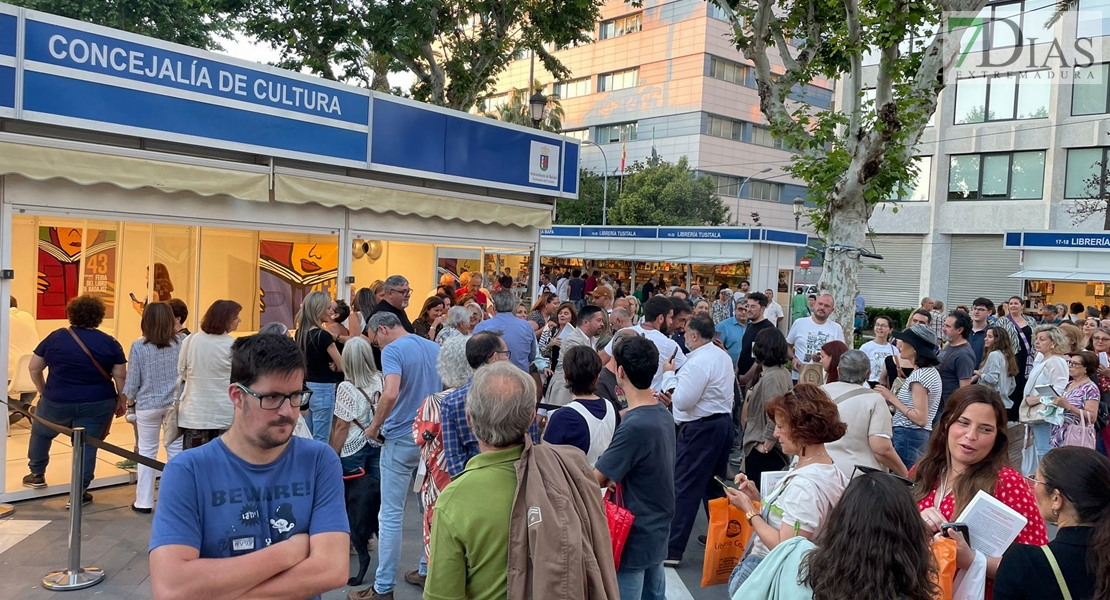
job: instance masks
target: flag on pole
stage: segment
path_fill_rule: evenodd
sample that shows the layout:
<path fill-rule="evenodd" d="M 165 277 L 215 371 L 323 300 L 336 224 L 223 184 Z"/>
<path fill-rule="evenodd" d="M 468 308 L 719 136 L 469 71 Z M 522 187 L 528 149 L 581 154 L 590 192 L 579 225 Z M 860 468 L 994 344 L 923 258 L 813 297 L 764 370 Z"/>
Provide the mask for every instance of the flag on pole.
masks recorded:
<path fill-rule="evenodd" d="M 622 133 L 622 151 L 620 167 L 621 174 L 623 175 L 625 171 L 626 159 L 626 141 Z"/>
<path fill-rule="evenodd" d="M 651 154 L 649 162 L 650 166 L 656 166 L 659 162 L 659 157 L 654 144 L 655 136 L 655 129 L 653 126 L 652 131 L 652 139 Z"/>

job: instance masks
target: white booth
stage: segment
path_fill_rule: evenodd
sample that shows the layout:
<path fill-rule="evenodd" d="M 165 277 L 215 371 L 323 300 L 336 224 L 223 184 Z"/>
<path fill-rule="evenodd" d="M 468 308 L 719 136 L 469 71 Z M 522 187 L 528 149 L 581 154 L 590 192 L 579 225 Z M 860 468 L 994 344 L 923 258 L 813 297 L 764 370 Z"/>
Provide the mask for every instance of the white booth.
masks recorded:
<path fill-rule="evenodd" d="M 195 332 L 206 309 L 215 299 L 235 299 L 243 308 L 238 336 L 248 334 L 271 322 L 291 323 L 305 293 L 322 290 L 349 301 L 353 291 L 396 273 L 408 277 L 414 294 L 408 310 L 413 319 L 442 272 L 482 269 L 492 255 L 535 255 L 541 230 L 550 226 L 553 200 L 577 196 L 579 146 L 575 140 L 123 32 L 0 4 L 0 297 L 11 297 L 19 307 L 0 316 L 0 360 L 19 364 L 9 348 L 9 319 L 16 310 L 31 313 L 40 337 L 66 325 L 65 302 L 81 294 L 96 294 L 109 306 L 102 330 L 116 337 L 126 350 L 139 335 L 143 302 L 180 298 L 190 309 L 187 327 Z M 54 440 L 45 490 L 23 489 L 20 480 L 27 472 L 28 422 L 1 423 L 2 502 L 68 491 L 71 466 L 67 439 Z M 93 487 L 130 481 L 132 473 L 115 467 L 119 458 L 101 450 Z M 128 449 L 134 445 L 133 427 L 118 418 L 108 441 Z"/>

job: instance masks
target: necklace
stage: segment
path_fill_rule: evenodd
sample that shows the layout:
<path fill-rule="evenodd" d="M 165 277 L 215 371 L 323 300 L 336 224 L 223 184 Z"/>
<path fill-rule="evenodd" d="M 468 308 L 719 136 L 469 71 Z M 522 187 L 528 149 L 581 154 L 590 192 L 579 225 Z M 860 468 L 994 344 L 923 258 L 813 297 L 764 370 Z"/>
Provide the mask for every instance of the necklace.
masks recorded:
<path fill-rule="evenodd" d="M 795 468 L 799 468 L 811 461 L 822 456 L 828 457 L 828 454 L 824 452 L 821 452 L 805 458 L 800 459 L 799 462 Z"/>

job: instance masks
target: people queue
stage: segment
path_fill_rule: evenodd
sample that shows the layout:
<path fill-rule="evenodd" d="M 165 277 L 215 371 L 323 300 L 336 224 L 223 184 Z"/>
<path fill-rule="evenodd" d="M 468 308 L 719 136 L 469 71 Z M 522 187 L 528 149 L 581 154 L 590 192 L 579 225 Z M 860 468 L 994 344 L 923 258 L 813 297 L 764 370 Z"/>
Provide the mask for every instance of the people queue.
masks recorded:
<path fill-rule="evenodd" d="M 399 566 L 405 504 L 415 476 L 423 516 L 421 561 L 402 577 L 429 598 L 468 597 L 665 598 L 665 567 L 681 565 L 699 505 L 724 496 L 752 526 L 751 542 L 728 580 L 729 595 L 739 598 L 937 597 L 936 560 L 929 546 L 941 536 L 954 540 L 960 570 L 978 562 L 966 539 L 947 526 L 983 491 L 1023 516 L 1027 522 L 1005 554 L 985 560 L 986 598 L 1110 598 L 1110 461 L 1089 431 L 1104 432 L 1110 329 L 1033 322 L 1007 301 L 1007 315 L 993 320 L 993 302 L 976 298 L 972 311 L 938 315 L 930 298 L 901 330 L 886 316 L 875 321 L 875 338 L 853 350 L 832 315 L 832 297 L 818 294 L 783 336 L 770 292 L 692 301 L 684 290 L 652 294 L 641 303 L 618 296 L 605 280 L 547 283 L 533 303 L 521 303 L 508 278 L 485 290 L 480 273 L 459 280 L 446 277 L 409 322 L 409 282 L 399 275 L 356 293 L 351 308 L 320 291 L 304 297 L 292 338 L 283 330 L 233 340 L 242 306 L 222 299 L 209 307 L 196 334 L 183 329 L 188 315 L 161 301 L 144 305 L 141 337 L 131 347 L 129 372 L 119 343 L 96 329 L 105 315 L 102 302 L 85 295 L 66 307 L 71 326 L 52 333 L 36 349 L 30 366 L 43 418 L 105 432 L 112 418 L 133 409 L 141 454 L 155 457 L 160 433 L 168 456 L 150 548 L 155 597 L 267 590 L 307 563 L 320 568 L 297 587 L 309 598 L 346 582 L 347 553 L 334 534 L 353 533 L 352 511 L 376 511 L 379 560 L 372 586 L 350 592 L 348 598 L 392 598 Z M 235 583 L 216 577 L 185 580 L 199 558 L 222 560 L 281 547 L 272 566 Z M 239 538 L 225 540 L 235 477 L 262 478 L 249 499 L 256 510 Z M 621 553 L 613 555 L 600 488 L 634 516 Z M 52 434 L 32 428 L 27 485 L 42 488 Z M 570 554 L 562 572 L 522 579 L 527 561 Z M 153 472 L 141 467 L 134 511 L 153 510 Z M 374 482 L 376 506 L 345 503 L 353 479 Z M 294 491 L 306 480 L 312 501 L 283 502 L 274 480 Z M 198 490 L 227 503 L 202 508 L 191 504 Z M 83 486 L 88 489 L 96 449 L 89 449 Z M 1060 528 L 1050 544 L 1046 521 Z M 527 506 L 546 507 L 542 522 Z M 549 503 L 555 491 L 570 502 Z"/>

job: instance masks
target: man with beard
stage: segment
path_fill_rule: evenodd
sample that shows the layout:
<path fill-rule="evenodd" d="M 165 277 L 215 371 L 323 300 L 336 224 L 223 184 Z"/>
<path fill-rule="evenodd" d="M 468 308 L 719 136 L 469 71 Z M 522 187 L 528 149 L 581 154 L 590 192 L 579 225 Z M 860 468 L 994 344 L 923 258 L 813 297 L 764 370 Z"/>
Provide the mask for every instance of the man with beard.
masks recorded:
<path fill-rule="evenodd" d="M 228 431 L 211 443 L 182 453 L 167 465 L 162 478 L 159 503 L 152 526 L 149 557 L 153 597 L 162 598 L 183 594 L 190 597 L 320 598 L 320 594 L 344 585 L 348 576 L 349 533 L 339 458 L 327 445 L 291 435 L 302 406 L 308 405 L 310 393 L 304 389 L 305 359 L 293 339 L 275 334 L 261 334 L 238 339 L 232 347 L 231 383 L 227 392 L 234 407 L 234 420 Z"/>
<path fill-rule="evenodd" d="M 828 294 L 822 294 L 815 299 L 812 315 L 795 321 L 786 338 L 787 343 L 792 346 L 795 356 L 793 362 L 793 380 L 798 381 L 801 364 L 813 362 L 813 357 L 825 343 L 836 340 L 845 341 L 843 329 L 839 324 L 829 319 L 833 311 L 833 297 Z"/>
<path fill-rule="evenodd" d="M 652 297 L 643 304 L 644 322 L 628 329 L 649 340 L 655 345 L 659 353 L 659 365 L 650 387 L 658 391 L 666 391 L 658 389 L 662 380 L 664 363 L 673 357 L 675 369 L 680 369 L 685 362 L 686 358 L 675 341 L 668 337 L 672 327 L 673 305 L 670 298 L 661 295 L 657 295 Z M 612 340 L 604 350 L 606 358 L 613 355 Z"/>

